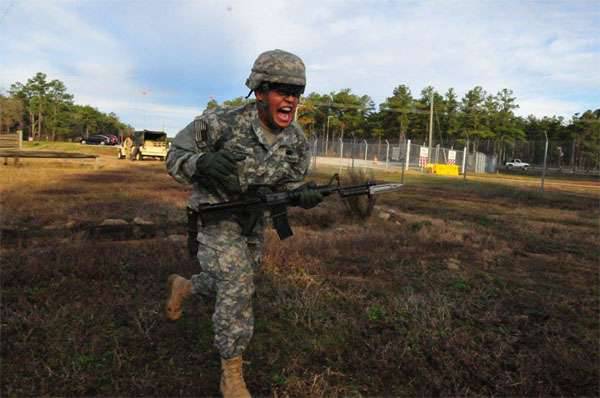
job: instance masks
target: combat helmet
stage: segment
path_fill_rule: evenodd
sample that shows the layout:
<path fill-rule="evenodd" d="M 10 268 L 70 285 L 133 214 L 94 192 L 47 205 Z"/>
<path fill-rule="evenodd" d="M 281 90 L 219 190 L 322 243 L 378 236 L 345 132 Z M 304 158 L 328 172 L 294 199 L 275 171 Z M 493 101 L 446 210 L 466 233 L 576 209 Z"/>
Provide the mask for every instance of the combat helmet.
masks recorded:
<path fill-rule="evenodd" d="M 253 92 L 265 82 L 295 85 L 304 87 L 306 85 L 305 66 L 302 60 L 294 54 L 278 49 L 262 52 L 254 62 L 250 75 L 246 81 L 246 86 Z"/>

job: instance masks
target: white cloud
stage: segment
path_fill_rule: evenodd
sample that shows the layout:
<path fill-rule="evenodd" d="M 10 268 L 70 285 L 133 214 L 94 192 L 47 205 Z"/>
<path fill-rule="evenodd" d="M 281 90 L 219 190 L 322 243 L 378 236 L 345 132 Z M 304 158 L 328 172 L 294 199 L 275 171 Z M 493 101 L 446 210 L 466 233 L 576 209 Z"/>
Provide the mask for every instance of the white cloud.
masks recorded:
<path fill-rule="evenodd" d="M 140 128 L 159 129 L 163 127 L 175 132 L 201 111 L 192 107 L 167 105 L 154 102 L 161 94 L 159 89 L 152 93 L 150 89 L 136 82 L 134 75 L 134 61 L 120 39 L 103 30 L 101 26 L 92 26 L 85 22 L 76 9 L 77 3 L 63 2 L 36 2 L 27 7 L 18 9 L 18 15 L 12 15 L 11 24 L 16 25 L 15 20 L 26 20 L 30 23 L 28 29 L 18 29 L 14 25 L 7 28 L 22 33 L 21 37 L 0 46 L 7 57 L 1 62 L 0 87 L 6 90 L 16 81 L 24 82 L 40 71 L 46 73 L 49 79 L 59 79 L 65 83 L 69 92 L 75 94 L 75 103 L 91 105 L 104 112 L 115 112 L 125 122 Z"/>
<path fill-rule="evenodd" d="M 201 113 L 203 109 L 187 106 L 172 106 L 160 103 L 153 102 L 150 98 L 141 98 L 139 102 L 134 102 L 123 100 L 99 99 L 95 97 L 83 97 L 83 103 L 92 103 L 98 108 L 107 112 L 114 112 L 127 120 L 136 120 L 136 124 L 133 127 L 137 129 L 162 130 L 166 131 L 170 136 L 174 136 L 177 132 L 187 125 L 193 118 Z"/>
<path fill-rule="evenodd" d="M 600 105 L 600 14 L 590 2 L 485 2 L 461 0 L 433 2 L 355 1 L 311 1 L 297 2 L 233 0 L 227 3 L 214 0 L 198 2 L 169 2 L 119 3 L 107 8 L 103 2 L 19 2 L 0 26 L 0 34 L 13 39 L 0 42 L 0 88 L 28 78 L 39 71 L 64 81 L 79 103 L 89 103 L 106 112 L 113 111 L 135 127 L 168 119 L 175 130 L 183 127 L 212 94 L 222 100 L 227 93 L 244 91 L 243 83 L 256 56 L 266 49 L 281 48 L 295 52 L 305 60 L 309 80 L 307 91 L 328 92 L 350 87 L 356 94 L 368 94 L 379 104 L 400 84 L 408 84 L 415 96 L 429 83 L 442 93 L 452 86 L 460 96 L 477 84 L 492 94 L 505 87 L 513 90 L 524 114 L 569 114 Z M 96 18 L 87 7 L 106 13 Z M 218 71 L 220 65 L 227 65 L 227 71 Z M 20 21 L 27 21 L 27 29 L 23 29 Z"/>
<path fill-rule="evenodd" d="M 550 99 L 543 97 L 532 97 L 530 98 L 526 98 L 519 100 L 520 108 L 516 110 L 515 114 L 522 116 L 536 115 L 537 116 L 550 116 L 554 115 L 558 116 L 562 116 L 568 119 L 576 113 L 581 113 L 586 110 L 580 103 L 563 100 Z"/>

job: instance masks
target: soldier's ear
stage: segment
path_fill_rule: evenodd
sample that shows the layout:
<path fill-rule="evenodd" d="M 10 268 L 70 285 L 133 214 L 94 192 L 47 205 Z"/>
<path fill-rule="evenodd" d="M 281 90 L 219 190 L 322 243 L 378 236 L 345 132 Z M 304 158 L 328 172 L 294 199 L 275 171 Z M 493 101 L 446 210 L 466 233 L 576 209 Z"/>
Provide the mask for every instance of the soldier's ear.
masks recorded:
<path fill-rule="evenodd" d="M 266 98 L 266 93 L 262 91 L 255 91 L 255 97 L 257 102 L 263 102 Z"/>

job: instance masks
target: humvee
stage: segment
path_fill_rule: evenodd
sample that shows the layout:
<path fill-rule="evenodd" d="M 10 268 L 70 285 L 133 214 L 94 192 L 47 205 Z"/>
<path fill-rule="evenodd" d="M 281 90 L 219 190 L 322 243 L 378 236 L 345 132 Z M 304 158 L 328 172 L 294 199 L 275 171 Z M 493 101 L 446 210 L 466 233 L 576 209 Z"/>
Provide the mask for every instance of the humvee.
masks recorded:
<path fill-rule="evenodd" d="M 165 160 L 168 148 L 167 135 L 165 132 L 159 131 L 141 130 L 143 131 L 135 131 L 133 137 L 133 141 L 132 158 L 136 160 L 142 160 L 150 157 L 157 158 L 160 160 Z M 125 146 L 121 146 L 119 150 L 120 151 L 119 156 L 124 158 L 127 156 Z"/>

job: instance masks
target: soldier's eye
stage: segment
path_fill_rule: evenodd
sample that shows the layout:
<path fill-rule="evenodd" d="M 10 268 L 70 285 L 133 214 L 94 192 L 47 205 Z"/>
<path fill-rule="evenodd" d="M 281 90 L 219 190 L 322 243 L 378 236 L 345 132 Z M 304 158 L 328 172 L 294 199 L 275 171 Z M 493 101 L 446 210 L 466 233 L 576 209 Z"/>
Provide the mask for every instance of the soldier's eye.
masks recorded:
<path fill-rule="evenodd" d="M 286 96 L 300 97 L 300 96 L 304 91 L 304 86 L 300 86 L 285 84 L 273 84 L 272 86 L 272 90 L 273 90 L 278 94 L 285 97 Z"/>

